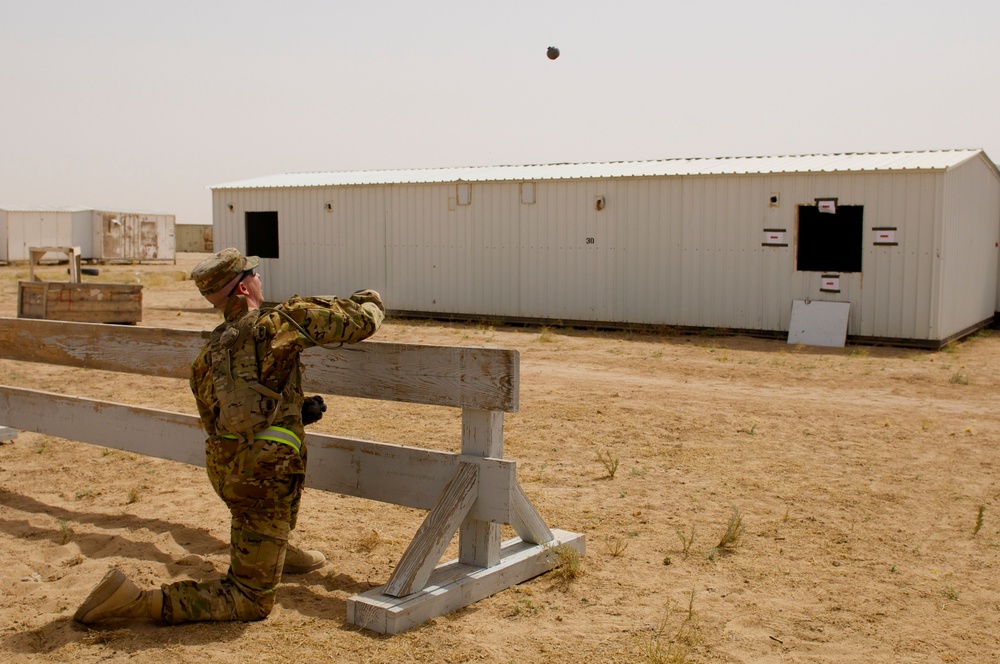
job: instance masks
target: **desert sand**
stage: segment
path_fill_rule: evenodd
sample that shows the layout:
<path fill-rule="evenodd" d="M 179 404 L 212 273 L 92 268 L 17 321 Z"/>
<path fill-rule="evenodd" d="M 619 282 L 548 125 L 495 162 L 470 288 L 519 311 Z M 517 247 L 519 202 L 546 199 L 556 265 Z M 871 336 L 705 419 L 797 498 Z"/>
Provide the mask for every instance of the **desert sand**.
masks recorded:
<path fill-rule="evenodd" d="M 15 662 L 984 662 L 1000 660 L 1000 484 L 1000 337 L 987 331 L 938 351 L 852 345 L 845 348 L 802 347 L 779 340 L 720 334 L 640 333 L 389 320 L 373 341 L 507 347 L 520 351 L 520 411 L 505 416 L 505 456 L 518 462 L 519 481 L 550 527 L 585 533 L 588 547 L 576 576 L 551 572 L 397 636 L 382 636 L 346 624 L 345 603 L 349 596 L 385 582 L 424 516 L 421 512 L 307 489 L 295 543 L 325 551 L 330 563 L 319 571 L 283 580 L 272 616 L 257 623 L 165 626 L 119 623 L 91 629 L 71 621 L 76 607 L 110 566 L 117 566 L 143 585 L 223 575 L 227 566 L 228 513 L 199 468 L 25 432 L 0 446 L 0 661 Z M 462 425 L 459 410 L 330 397 L 331 410 L 314 430 L 457 452 Z M 0 383 L 195 413 L 186 382 L 0 361 Z M 187 274 L 202 255 L 181 253 L 176 264 L 101 266 L 101 280 L 144 284 L 143 326 L 209 330 L 220 321 L 199 296 Z M 0 267 L 0 317 L 16 314 L 16 278 L 26 278 L 27 266 Z M 42 277 L 65 278 L 65 268 L 50 268 Z M 733 542 L 719 548 L 728 526 Z"/>

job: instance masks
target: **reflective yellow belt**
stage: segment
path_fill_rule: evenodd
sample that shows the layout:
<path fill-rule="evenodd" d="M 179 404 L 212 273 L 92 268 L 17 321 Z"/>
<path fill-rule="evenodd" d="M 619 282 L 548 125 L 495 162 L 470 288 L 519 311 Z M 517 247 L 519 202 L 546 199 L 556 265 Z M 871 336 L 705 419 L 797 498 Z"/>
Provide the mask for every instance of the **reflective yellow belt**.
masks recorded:
<path fill-rule="evenodd" d="M 291 446 L 296 452 L 300 452 L 302 443 L 295 433 L 287 429 L 272 426 L 257 433 L 253 436 L 257 440 L 266 440 L 281 443 Z M 221 436 L 224 438 L 238 440 L 237 436 L 228 434 Z"/>

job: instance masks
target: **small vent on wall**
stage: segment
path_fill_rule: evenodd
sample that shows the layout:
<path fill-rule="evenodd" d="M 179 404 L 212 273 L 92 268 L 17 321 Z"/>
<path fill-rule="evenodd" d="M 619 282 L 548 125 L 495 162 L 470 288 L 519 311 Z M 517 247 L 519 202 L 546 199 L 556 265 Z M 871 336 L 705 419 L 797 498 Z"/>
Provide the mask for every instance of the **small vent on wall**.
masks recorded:
<path fill-rule="evenodd" d="M 522 182 L 520 187 L 521 193 L 521 204 L 535 204 L 535 182 Z"/>

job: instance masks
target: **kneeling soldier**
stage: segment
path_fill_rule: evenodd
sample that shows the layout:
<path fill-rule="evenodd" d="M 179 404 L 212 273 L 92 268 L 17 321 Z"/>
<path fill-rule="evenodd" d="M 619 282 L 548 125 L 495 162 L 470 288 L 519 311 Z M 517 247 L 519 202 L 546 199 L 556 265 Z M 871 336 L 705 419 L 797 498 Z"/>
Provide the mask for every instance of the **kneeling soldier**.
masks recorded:
<path fill-rule="evenodd" d="M 322 552 L 298 550 L 287 543 L 295 526 L 306 467 L 303 416 L 314 422 L 326 408 L 321 397 L 303 397 L 300 352 L 309 346 L 360 342 L 376 332 L 385 316 L 380 294 L 370 290 L 359 291 L 347 298 L 292 298 L 272 308 L 263 308 L 262 284 L 256 269 L 260 260 L 229 247 L 199 264 L 191 274 L 202 295 L 225 315 L 225 321 L 215 329 L 192 366 L 191 386 L 206 434 L 206 467 L 212 486 L 231 511 L 230 569 L 224 578 L 205 582 L 182 581 L 143 591 L 118 570 L 110 570 L 77 611 L 73 619 L 86 624 L 114 618 L 146 618 L 171 624 L 195 621 L 258 620 L 270 614 L 282 573 L 303 573 L 322 567 L 326 560 Z"/>

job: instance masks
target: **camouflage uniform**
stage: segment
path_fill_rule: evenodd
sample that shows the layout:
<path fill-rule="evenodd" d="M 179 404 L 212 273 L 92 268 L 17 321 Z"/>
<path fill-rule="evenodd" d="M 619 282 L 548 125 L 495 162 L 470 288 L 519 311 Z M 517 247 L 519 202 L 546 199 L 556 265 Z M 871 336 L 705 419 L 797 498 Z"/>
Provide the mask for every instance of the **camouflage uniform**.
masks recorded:
<path fill-rule="evenodd" d="M 219 402 L 212 373 L 211 341 L 194 361 L 190 383 L 206 433 L 206 467 L 212 486 L 232 512 L 230 568 L 225 578 L 207 582 L 184 581 L 162 586 L 164 597 L 162 619 L 169 624 L 209 620 L 254 620 L 266 617 L 273 606 L 275 590 L 280 580 L 289 533 L 295 526 L 306 467 L 306 451 L 281 442 L 230 435 L 219 423 Z M 260 384 L 281 396 L 271 425 L 292 432 L 301 442 L 305 434 L 301 417 L 302 402 L 300 351 L 315 344 L 356 343 L 374 334 L 384 318 L 384 308 L 377 292 L 361 291 L 347 299 L 294 297 L 272 309 L 262 309 L 253 327 Z M 215 332 L 224 331 L 249 313 L 244 296 L 230 297 L 225 313 L 225 321 Z"/>

